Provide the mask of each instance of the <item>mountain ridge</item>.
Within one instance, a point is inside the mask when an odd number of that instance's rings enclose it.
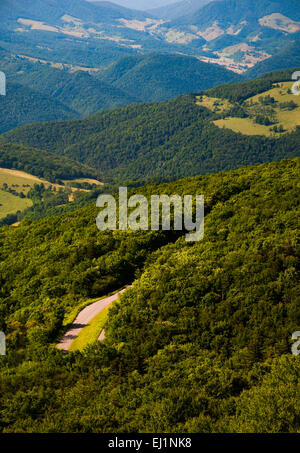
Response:
[[[202,174],[237,168],[241,166],[293,157],[297,154],[297,145],[300,131],[299,124],[292,122],[291,129],[275,133],[270,130],[281,123],[274,113],[269,111],[268,126],[261,127],[262,134],[242,134],[229,128],[219,126],[219,122],[229,117],[231,122],[242,121],[254,128],[256,123],[256,116],[247,104],[247,99],[268,91],[277,83],[288,80],[292,87],[291,71],[282,71],[253,81],[226,85],[197,93],[183,95],[176,99],[159,103],[143,103],[105,112],[100,112],[84,119],[38,124],[19,128],[2,135],[3,140],[22,144],[65,155],[100,171],[105,181],[136,183],[149,180],[169,180],[191,175]],[[295,109],[299,107],[293,104],[289,117],[295,118]],[[278,102],[278,111],[282,116],[285,106]],[[265,112],[265,107],[259,104],[256,108]],[[212,98],[211,104],[206,102],[205,96]],[[221,99],[229,99],[228,104],[224,103]]]

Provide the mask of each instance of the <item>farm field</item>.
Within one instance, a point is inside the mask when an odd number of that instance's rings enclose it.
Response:
[[[5,182],[9,188],[14,188],[18,193],[22,192],[26,194],[34,184],[44,184],[46,188],[52,186],[58,188],[65,188],[65,186],[61,184],[57,184],[47,181],[25,172],[17,170],[11,169],[0,168],[0,186],[1,188]],[[72,183],[86,183],[98,185],[103,185],[103,183],[97,180],[88,178],[80,178],[72,180],[64,180],[63,183],[72,187]],[[84,189],[80,189],[73,187],[72,190],[74,191],[81,190],[85,191]]]
[[[214,121],[214,124],[221,128],[225,127],[226,129],[230,129],[237,133],[241,133],[245,135],[262,135],[270,137],[275,134],[269,130],[271,128],[263,125],[257,124],[250,118],[235,118],[229,117],[227,118]]]

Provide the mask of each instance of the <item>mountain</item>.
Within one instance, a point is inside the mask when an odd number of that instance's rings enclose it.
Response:
[[[133,10],[108,2],[99,2],[93,3],[82,0],[2,0],[1,4],[0,29],[1,33],[0,46],[17,55],[23,55],[44,60],[52,64],[64,64],[83,67],[87,70],[95,70],[106,67],[110,64],[124,57],[150,53],[173,54],[177,53],[197,57],[205,62],[216,63],[240,73],[269,58],[300,37],[300,17],[298,7],[298,0],[289,0],[282,2],[270,0],[218,0],[204,5],[193,0],[185,1],[168,8],[179,18],[155,17],[151,13]]]
[[[176,55],[151,55],[124,58],[109,66],[106,70],[86,71],[79,67],[68,65],[59,66],[42,60],[19,55],[12,54],[0,48],[0,70],[4,71],[9,82],[9,87],[8,97],[1,102],[0,109],[3,113],[0,123],[0,133],[19,126],[40,120],[61,120],[89,115],[101,110],[115,108],[134,103],[166,100],[184,93],[209,88],[221,83],[240,80],[238,76],[225,69],[201,62],[195,58]],[[165,66],[165,71],[161,75],[161,66]],[[28,103],[28,96],[32,96],[32,101]],[[10,88],[12,84],[19,87]]]
[[[22,85],[11,83],[8,80],[6,96],[1,98],[0,107],[0,132],[2,133],[19,126],[36,122],[60,120],[74,118],[78,117],[78,114],[67,106],[60,102],[48,96],[42,94]]]
[[[219,0],[184,0],[178,2],[152,9],[148,9],[148,12],[155,17],[168,20],[172,20],[188,15],[193,14],[201,8],[209,3],[213,1],[221,1]]]
[[[279,2],[275,0],[224,0],[217,2],[211,2],[205,7],[200,9],[193,15],[187,15],[171,23],[171,25],[179,25],[196,26],[201,28],[204,26],[208,27],[213,25],[215,21],[220,22],[223,28],[228,25],[235,26],[243,26],[241,32],[248,24],[280,30],[282,27],[286,33],[295,33],[299,27],[291,22],[293,18],[295,21],[300,20],[300,13],[297,8],[298,4],[297,0],[288,0],[284,2]],[[292,19],[283,23],[281,17],[262,18],[273,14],[289,15]]]
[[[49,181],[54,182],[65,179],[69,180],[77,178],[97,178],[100,174],[93,169],[68,158],[68,157],[50,153],[40,149],[32,148],[16,144],[0,142],[0,168],[19,170],[25,171],[35,176],[46,179]]]
[[[0,109],[1,114],[0,127],[1,133],[20,125],[41,121],[62,120],[91,114],[102,109],[114,108],[139,101],[138,99],[103,81],[97,80],[87,72],[78,70],[72,73],[72,67],[58,68],[44,61],[11,54],[3,49],[0,49],[0,70],[5,72],[7,80],[7,96],[1,98]]]
[[[291,71],[283,71],[254,81],[230,84],[199,93],[181,96],[174,100],[160,103],[138,104],[107,112],[100,112],[85,119],[30,125],[10,131],[2,136],[4,140],[37,148],[63,155],[97,169],[106,182],[113,181],[117,183],[140,183],[146,180],[165,180],[238,168],[243,165],[266,162],[297,156],[300,130],[299,114],[300,100],[288,92],[292,85]],[[274,96],[273,106],[263,102]],[[278,86],[279,81],[283,83],[284,89]]]
[[[273,0],[225,0],[216,2],[212,2],[192,14],[189,14],[175,20],[162,24],[158,29],[164,37],[172,42],[178,41],[188,43],[190,49],[197,48],[200,56],[202,50],[204,57],[206,52],[206,61],[217,62],[238,71],[243,71],[278,52],[285,46],[300,36],[300,15],[298,5],[298,0],[288,0],[284,2]]]
[[[118,61],[96,75],[97,78],[120,89],[129,95],[145,102],[167,100],[182,94],[206,89],[219,84],[227,83],[237,81],[240,79],[236,74],[223,68],[208,63],[204,63],[193,57],[189,57],[181,55],[160,55],[150,54],[150,55],[134,57],[127,57]]]
[[[79,65],[87,67],[102,67],[123,56],[136,54],[142,51],[151,51],[168,50],[171,46],[153,36],[151,31],[160,21],[153,18],[147,13],[132,10],[107,2],[90,3],[82,0],[2,0],[0,8],[0,25],[1,35],[0,46],[12,52],[46,60],[52,62]]]
[[[259,63],[244,74],[247,78],[251,79],[270,72],[288,68],[293,67],[300,67],[300,55],[299,51],[300,45],[300,39],[298,39],[291,43],[290,43],[279,52],[264,61]]]
[[[151,53],[179,53],[199,57],[205,62],[218,63],[237,72],[242,72],[275,54],[300,36],[300,17],[297,6],[298,0],[289,0],[280,3],[274,0],[232,0],[218,0],[204,5],[192,0],[170,6],[170,11],[184,11],[184,15],[174,19],[155,17],[151,13],[132,10],[109,2],[99,2],[93,3],[82,0],[12,0],[3,0],[1,4],[0,28],[1,32],[0,46],[12,52],[46,60],[53,63],[68,64],[92,68],[102,68],[123,57]]]
[[[100,1],[95,4],[82,0],[2,0],[1,5],[1,22],[8,18],[11,26],[15,26],[15,21],[22,17],[33,20],[42,20],[53,26],[67,22],[67,18],[62,18],[66,15],[71,16],[87,23],[95,23],[99,22],[110,23],[114,23],[116,19],[144,19],[148,15],[140,11],[133,11],[129,9],[110,2]]]
[[[149,10],[149,8],[157,8],[161,6],[171,5],[174,1],[175,0],[114,0],[113,3],[129,8],[137,10]],[[93,1],[94,3],[94,0],[90,0],[88,1]]]

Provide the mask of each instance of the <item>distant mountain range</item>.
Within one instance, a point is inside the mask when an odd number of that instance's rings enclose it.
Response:
[[[158,8],[162,6],[168,5],[172,5],[174,1],[175,0],[113,0],[113,3],[129,8],[137,10],[148,10],[152,8]],[[93,2],[94,4],[94,0],[87,0]]]
[[[205,51],[208,55],[204,60],[222,64],[234,70],[242,72],[260,62],[269,58],[300,37],[300,13],[298,0],[287,0],[283,2],[271,0],[225,0],[216,2],[212,2],[197,11],[161,25],[159,29],[161,33],[168,37],[174,42],[188,43],[191,48],[197,48],[199,55]]]
[[[282,2],[275,0],[221,0],[210,2],[206,0],[185,0],[166,7],[146,12],[133,10],[108,2],[87,2],[82,0],[2,0],[0,8],[0,27],[1,35],[0,46],[13,51],[49,61],[95,68],[104,67],[123,57],[148,53],[179,53],[198,57],[207,62],[217,63],[237,72],[244,72],[257,64],[273,56],[300,38],[300,13],[298,0],[286,0]],[[290,62],[291,67],[297,63]]]
[[[297,0],[288,0],[283,3],[272,0],[220,0],[212,2],[205,0],[184,0],[164,9],[149,12],[132,10],[109,2],[88,2],[80,0],[2,0],[0,6],[0,69],[6,73],[8,81],[8,93],[6,99],[1,99],[0,110],[0,133],[17,126],[39,121],[63,120],[85,116],[103,109],[111,109],[134,103],[168,100],[184,93],[203,90],[222,84],[241,80],[241,72],[249,79],[277,69],[299,66],[300,16]]]

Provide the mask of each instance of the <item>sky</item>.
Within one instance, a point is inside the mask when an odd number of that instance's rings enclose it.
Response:
[[[179,0],[109,0],[114,3],[130,8],[134,9],[143,10],[148,10],[154,8],[155,8],[169,4],[175,3]]]

